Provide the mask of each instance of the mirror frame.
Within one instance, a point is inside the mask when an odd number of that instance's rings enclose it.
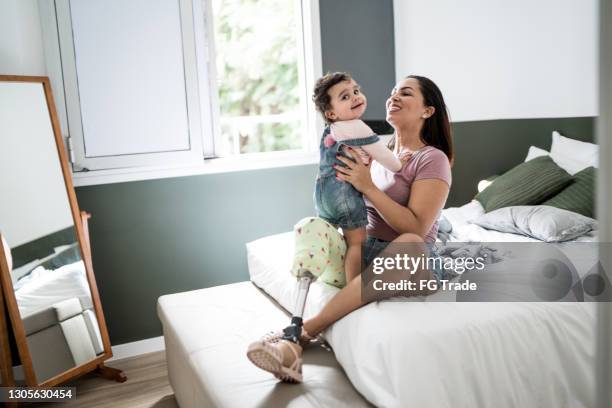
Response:
[[[103,367],[103,362],[112,357],[112,350],[93,270],[88,235],[78,205],[68,162],[67,153],[64,145],[54,100],[52,94],[49,77],[28,76],[0,75],[0,82],[19,82],[38,83],[42,85],[44,91],[60,163],[75,229],[82,259],[85,265],[87,280],[89,284],[92,300],[104,348],[103,353],[86,363],[74,367],[55,376],[40,382],[36,378],[22,320],[19,311],[4,251],[0,244],[0,280],[6,304],[13,329],[19,355],[23,366],[25,379],[28,386],[35,386],[50,387]]]

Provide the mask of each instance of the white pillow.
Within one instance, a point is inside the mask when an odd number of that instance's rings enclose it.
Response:
[[[595,166],[592,160],[586,161],[581,161],[571,157],[558,153],[558,152],[554,154],[543,149],[534,146],[530,146],[528,153],[525,159],[525,162],[529,161],[537,157],[549,155],[557,165],[566,171],[571,175],[573,175],[586,168],[591,166]]]
[[[517,206],[501,208],[483,215],[471,222],[484,228],[503,232],[523,235],[547,242],[560,242],[573,240],[595,229],[597,225],[596,220],[570,211],[550,206],[538,205],[534,206]]]
[[[595,166],[589,162],[579,161],[563,155],[554,155],[551,153],[551,157],[556,164],[563,169],[568,172],[572,176],[584,169],[588,167]]]
[[[530,146],[528,153],[524,161],[526,162],[538,157],[550,155],[550,152],[547,151],[543,149],[539,148],[535,146]]]
[[[592,143],[584,142],[569,138],[562,135],[557,131],[553,131],[552,136],[551,155],[553,158],[558,157],[564,157],[585,164],[585,168],[591,166],[598,167],[598,145]]]

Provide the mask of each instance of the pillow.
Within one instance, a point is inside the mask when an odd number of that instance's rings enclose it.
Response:
[[[484,215],[471,222],[482,227],[502,232],[520,234],[547,242],[561,242],[575,239],[596,228],[596,221],[591,218],[569,211],[549,206],[539,205],[541,206],[518,206],[502,208]]]
[[[539,148],[535,146],[530,146],[528,153],[524,161],[526,162],[538,157],[551,155],[549,154],[551,153],[543,149]]]
[[[492,176],[486,178],[486,179],[479,181],[479,183],[477,185],[477,189],[479,193],[481,192],[493,183],[494,180],[500,176],[498,175],[494,175]]]
[[[592,166],[594,167],[598,167],[598,145],[592,143],[584,142],[569,138],[562,135],[557,131],[553,131],[552,136],[551,155],[553,158],[558,157],[562,157],[569,158],[575,161],[580,162],[585,164],[584,168]]]
[[[29,262],[28,263],[17,268],[12,269],[10,273],[13,285],[15,285],[18,280],[24,276],[28,274],[37,266],[38,266],[41,261],[40,259],[36,259]]]
[[[521,205],[530,205],[539,204],[560,191],[572,181],[572,177],[555,163],[549,156],[542,156],[520,164],[497,178],[492,184],[476,195],[475,199],[479,201],[487,213],[498,208]]]
[[[570,157],[559,155],[552,155],[551,153],[551,157],[557,165],[566,171],[571,175],[575,175],[582,170],[590,166],[592,166],[592,162],[584,162],[575,160]]]
[[[541,204],[551,206],[581,214],[587,217],[594,218],[595,184],[595,179],[596,169],[593,167],[589,167],[575,174],[573,182],[559,193]]]
[[[571,175],[573,175],[586,168],[593,165],[592,160],[586,161],[582,161],[576,160],[572,157],[568,157],[562,154],[556,153],[553,155],[552,153],[540,148],[534,146],[530,146],[528,153],[525,159],[525,162],[532,160],[534,158],[544,156],[550,156],[557,165],[566,171]]]

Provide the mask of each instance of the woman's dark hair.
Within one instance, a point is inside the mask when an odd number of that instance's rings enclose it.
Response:
[[[419,87],[424,99],[424,106],[433,106],[435,110],[433,115],[426,119],[421,130],[421,140],[424,144],[438,148],[444,152],[452,166],[454,159],[454,150],[451,126],[447,109],[442,93],[436,84],[426,77],[414,75],[409,75],[406,79],[411,78],[416,79],[419,84]],[[391,139],[390,147],[394,148],[395,138]]]
[[[329,89],[338,83],[351,80],[352,78],[349,73],[341,72],[335,72],[333,73],[328,73],[318,79],[315,85],[312,98],[316,108],[322,115],[325,122],[329,124],[330,120],[325,116],[325,112],[331,109],[331,98],[328,93]]]

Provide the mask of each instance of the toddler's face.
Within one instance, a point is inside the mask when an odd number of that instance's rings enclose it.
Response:
[[[326,117],[333,121],[359,119],[365,111],[367,106],[367,100],[365,96],[361,91],[359,85],[352,79],[349,81],[343,81],[331,87],[328,92],[331,100],[331,109],[325,113]]]

